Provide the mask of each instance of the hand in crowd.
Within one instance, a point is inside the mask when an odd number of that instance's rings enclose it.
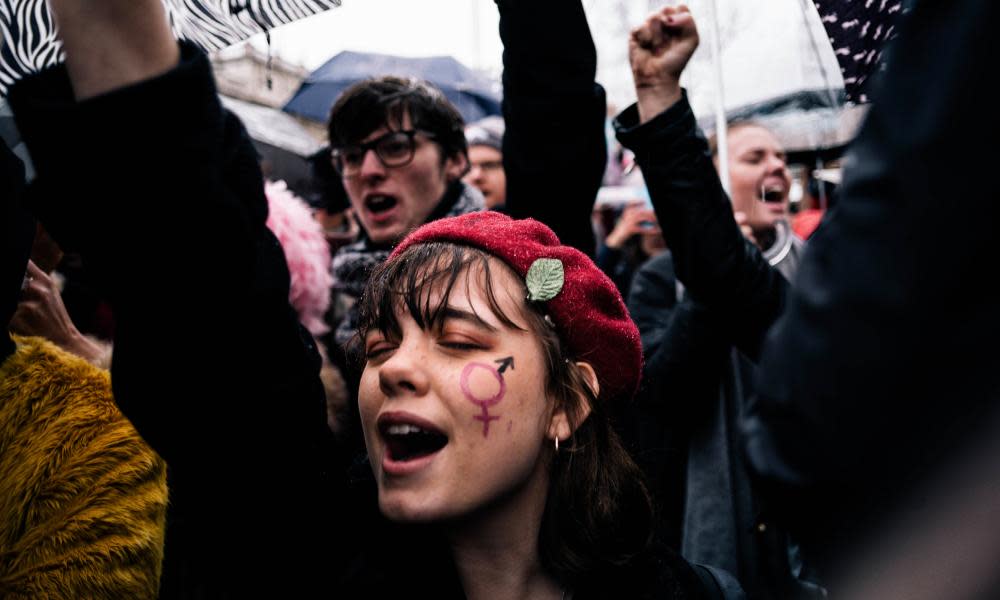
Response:
[[[647,18],[645,22],[632,31],[629,40],[629,58],[636,90],[640,122],[646,122],[665,110],[681,98],[680,76],[699,43],[698,32],[693,18],[685,4],[675,7],[666,7]]]
[[[660,230],[655,213],[652,209],[646,208],[643,203],[627,205],[612,230],[605,239],[605,245],[610,248],[619,249],[635,234],[659,234]]]
[[[761,247],[757,240],[749,223],[749,217],[744,211],[734,211],[734,217],[736,222],[739,227],[741,232],[745,238],[752,242],[756,246]]]
[[[107,354],[106,349],[81,334],[72,321],[63,303],[56,281],[37,266],[29,260],[21,300],[9,324],[9,330],[18,335],[43,337],[61,348],[95,364],[101,362]]]

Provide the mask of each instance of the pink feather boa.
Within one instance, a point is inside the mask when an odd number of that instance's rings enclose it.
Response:
[[[331,261],[330,251],[321,226],[313,217],[310,209],[305,202],[290,191],[284,181],[265,182],[265,191],[269,206],[269,214],[266,224],[276,236],[283,248],[291,278],[289,301],[297,312],[301,323],[316,337],[330,331],[323,318],[330,305],[333,280],[330,269]]]

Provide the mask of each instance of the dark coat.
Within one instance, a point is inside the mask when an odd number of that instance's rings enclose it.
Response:
[[[605,91],[595,82],[597,55],[582,5],[578,0],[535,2],[523,0],[498,0],[500,15],[500,35],[504,45],[503,100],[502,105],[506,128],[503,143],[503,158],[507,184],[506,213],[515,218],[533,218],[551,227],[563,244],[574,247],[593,257],[596,248],[591,221],[591,213],[604,173],[607,160]]]
[[[241,124],[220,106],[206,57],[184,45],[181,64],[162,76],[76,104],[63,66],[23,80],[11,89],[10,101],[38,174],[29,192],[36,213],[63,248],[81,252],[114,310],[118,325],[111,381],[116,403],[148,443],[168,462],[170,493],[162,597],[317,597],[329,586],[325,580],[344,539],[326,516],[343,508],[330,471],[323,395],[318,376],[319,356],[288,303],[289,277],[281,247],[265,225],[266,205],[262,180],[252,145]],[[96,180],[109,162],[116,166],[114,179]]]
[[[1000,295],[991,275],[999,259],[996,237],[1000,199],[995,181],[1000,121],[993,98],[1000,73],[995,63],[1000,41],[989,25],[1000,20],[1000,4],[986,0],[956,0],[949,2],[916,2],[891,49],[887,72],[871,94],[874,104],[847,157],[837,205],[814,235],[799,270],[787,310],[769,336],[761,365],[760,396],[745,420],[747,454],[786,523],[798,533],[805,547],[828,567],[853,554],[859,543],[879,534],[889,515],[896,513],[907,499],[920,505],[912,491],[945,464],[964,443],[975,440],[1000,399]]]
[[[685,94],[683,98],[663,113],[639,126],[637,106],[630,106],[615,119],[615,127],[619,141],[634,152],[650,194],[665,241],[672,253],[674,270],[693,300],[712,310],[722,329],[737,346],[752,358],[757,356],[764,334],[782,311],[787,283],[778,270],[771,267],[758,248],[742,236],[733,216],[732,206],[719,181],[706,140],[698,128]]]
[[[729,201],[720,184],[706,140],[699,131],[685,96],[674,106],[641,126],[633,106],[615,120],[620,141],[635,152],[671,254],[653,259],[637,273],[628,309],[640,327],[646,359],[643,387],[626,422],[630,425],[632,444],[651,479],[662,509],[661,532],[675,542],[689,561],[720,567],[737,577],[751,599],[805,597],[817,592],[813,585],[800,582],[799,565],[789,562],[788,544],[784,534],[765,521],[744,462],[738,435],[739,420],[754,391],[755,357],[764,335],[782,309],[787,282],[781,271],[791,271],[800,254],[798,243],[775,265],[738,231]],[[687,289],[680,301],[673,271]]]
[[[351,569],[338,589],[348,598],[370,598],[378,600],[392,600],[411,595],[417,590],[420,596],[444,600],[462,600],[466,598],[448,548],[439,534],[426,528],[396,525],[382,521],[380,533],[371,536],[365,549],[351,565]],[[657,545],[623,565],[609,565],[593,571],[569,590],[575,600],[603,600],[611,598],[630,600],[701,599],[724,600],[715,581],[705,569],[691,566],[675,552],[663,546]]]

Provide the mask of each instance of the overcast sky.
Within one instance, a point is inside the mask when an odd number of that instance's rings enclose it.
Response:
[[[272,31],[274,54],[312,70],[345,49],[410,56],[451,55],[468,66],[500,75],[502,48],[498,32],[498,15],[494,0],[343,0],[342,6]],[[717,0],[723,51],[723,78],[727,87],[725,102],[729,109],[799,90],[843,86],[835,59],[812,3],[801,0],[770,0],[755,4],[745,0]],[[599,56],[598,80],[604,85],[612,102],[621,108],[634,99],[626,51],[628,30],[643,19],[652,5],[675,4],[677,0],[583,0]],[[713,109],[715,81],[710,45],[711,0],[687,0],[702,32],[702,44],[686,72],[684,84],[690,87],[692,103],[699,117]],[[264,47],[262,34],[252,40],[257,47]],[[808,25],[802,7],[808,7]],[[553,26],[553,35],[558,35],[557,24]]]
[[[413,56],[451,55],[468,66],[500,72],[501,46],[497,29],[498,17],[495,5],[491,0],[343,0],[342,6],[313,17],[275,29],[271,36],[275,54],[312,70],[342,50],[353,50]],[[255,45],[263,47],[263,35],[254,39]]]

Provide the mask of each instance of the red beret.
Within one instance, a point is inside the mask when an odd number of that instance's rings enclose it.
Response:
[[[478,248],[502,260],[523,278],[527,278],[529,270],[540,259],[555,259],[562,265],[563,283],[557,294],[544,302],[544,311],[554,322],[558,335],[577,359],[591,364],[596,372],[600,386],[599,397],[606,400],[632,398],[638,385],[642,367],[642,350],[638,329],[629,316],[622,298],[614,284],[585,254],[574,248],[562,245],[550,228],[532,219],[515,220],[501,213],[486,211],[433,221],[420,227],[405,238],[391,254],[390,261],[411,246],[431,242],[449,242]],[[542,261],[541,265],[552,265],[550,261]]]

